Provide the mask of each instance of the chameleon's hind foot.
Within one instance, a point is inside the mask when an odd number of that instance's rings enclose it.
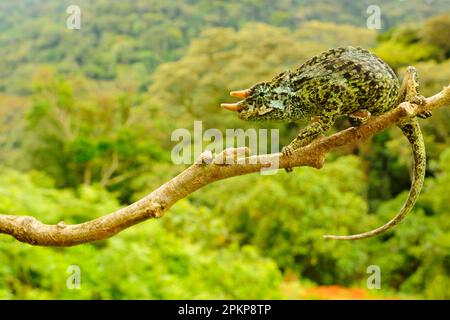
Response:
[[[284,156],[288,156],[292,155],[294,150],[292,146],[289,145],[282,148],[282,155]],[[293,168],[291,167],[286,167],[285,170],[288,174],[289,173],[293,171]]]
[[[419,118],[426,119],[432,116],[432,112],[431,110],[427,110],[422,113],[417,115]]]
[[[409,102],[417,105],[422,106],[426,104],[426,98],[423,96],[418,94],[410,98]]]
[[[419,94],[419,86],[417,72],[415,68],[411,66],[407,68],[406,72],[400,91],[400,98],[404,97],[404,100],[416,105],[423,106],[427,104],[427,99],[423,96]],[[425,119],[432,116],[432,112],[429,110],[427,110],[417,115],[417,117]]]
[[[406,70],[405,75],[400,88],[399,92],[399,96],[397,104],[405,101],[422,106],[426,103],[426,98],[419,94],[419,87],[418,76],[417,71],[415,67],[409,66]]]

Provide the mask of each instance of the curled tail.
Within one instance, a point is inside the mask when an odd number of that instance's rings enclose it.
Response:
[[[346,236],[325,235],[324,238],[342,240],[354,240],[372,237],[380,234],[388,230],[398,224],[409,212],[413,207],[421,191],[425,176],[426,162],[426,158],[425,147],[421,130],[417,119],[413,118],[399,125],[399,127],[410,142],[413,151],[414,163],[414,172],[408,197],[400,211],[388,222],[382,226],[364,233]]]

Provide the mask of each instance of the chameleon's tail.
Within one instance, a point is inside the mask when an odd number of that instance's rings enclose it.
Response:
[[[421,130],[417,119],[413,118],[399,125],[399,127],[407,138],[412,146],[414,161],[414,172],[411,186],[408,197],[400,211],[387,223],[380,227],[364,233],[346,236],[325,235],[324,237],[329,239],[346,240],[354,240],[372,237],[380,234],[397,225],[409,212],[413,207],[420,193],[424,181],[426,164],[426,158],[425,147]]]

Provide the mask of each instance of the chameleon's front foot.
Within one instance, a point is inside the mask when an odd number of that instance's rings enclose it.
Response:
[[[282,148],[282,156],[290,156],[292,155],[294,150],[292,146],[289,145]],[[290,167],[285,167],[285,171],[289,173],[293,171],[293,168],[289,166]]]
[[[418,94],[416,95],[415,96],[411,98],[409,102],[415,104],[420,105],[418,106],[422,106],[426,104],[426,98],[423,96]]]
[[[283,156],[288,156],[292,155],[294,151],[298,149],[306,146],[328,129],[333,125],[335,117],[335,113],[330,115],[322,116],[315,117],[312,123],[308,126],[300,131],[297,137],[287,146],[283,147],[282,152]],[[292,167],[285,167],[286,172],[292,172]]]
[[[426,98],[423,96],[418,94],[411,98],[409,102],[420,106],[424,106],[426,103]],[[426,119],[432,116],[432,112],[431,110],[427,110],[417,115],[419,118]]]

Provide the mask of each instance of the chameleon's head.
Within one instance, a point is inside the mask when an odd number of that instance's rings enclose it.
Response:
[[[228,110],[237,112],[240,119],[251,121],[268,120],[282,120],[287,118],[286,108],[289,104],[289,89],[278,86],[274,89],[272,84],[268,82],[260,82],[248,89],[230,92],[230,96],[242,98],[244,100],[234,103],[225,103],[221,104],[221,107]]]

